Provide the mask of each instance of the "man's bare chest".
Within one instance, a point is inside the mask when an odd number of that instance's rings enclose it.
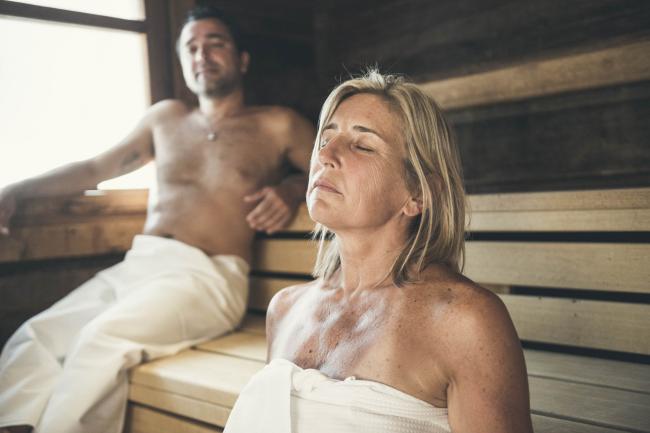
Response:
[[[159,179],[164,181],[199,182],[219,183],[224,182],[232,183],[255,184],[271,181],[278,177],[283,166],[283,153],[276,141],[264,136],[263,130],[254,126],[239,126],[224,128],[214,133],[191,124],[180,122],[176,125],[167,125],[154,131],[155,156]]]

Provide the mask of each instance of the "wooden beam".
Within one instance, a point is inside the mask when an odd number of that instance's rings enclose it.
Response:
[[[165,399],[162,403],[158,400],[154,400],[153,404],[148,404],[149,400],[145,398],[145,404],[161,409],[170,408],[172,413],[180,406],[180,411],[189,417],[181,417],[168,413],[163,412],[138,404],[130,404],[128,408],[124,429],[124,433],[206,433],[223,432],[221,428],[194,421],[194,419],[200,419],[200,414],[196,415],[200,407],[205,413],[213,411],[218,412],[219,408],[215,405],[211,405],[207,408],[202,407],[202,402],[194,401],[192,406],[185,407],[186,401],[180,396],[161,393],[160,398]],[[139,387],[135,387],[131,391],[138,396],[142,391]]]
[[[28,227],[17,227],[12,229],[11,236],[0,238],[0,263],[28,260],[97,255],[111,253],[120,253],[129,249],[135,235],[141,233],[144,222],[144,217],[138,215],[134,216],[126,216],[120,217],[93,219],[88,222],[81,222],[65,224]]]
[[[529,382],[531,398],[531,409],[533,413],[549,416],[633,432],[650,432],[650,419],[647,409],[650,405],[650,395],[622,390],[551,379],[533,377],[529,377]]]
[[[617,47],[545,60],[535,61],[491,71],[420,84],[421,88],[435,99],[444,108],[451,109],[523,99],[560,93],[621,84],[650,79],[650,41],[645,40]]]
[[[582,289],[624,292],[650,293],[650,244],[538,242],[511,242],[471,241],[466,243],[466,264],[464,274],[476,282],[487,284],[498,284],[541,287]]]
[[[500,295],[509,311],[520,338],[525,340],[559,344],[573,346],[650,355],[650,318],[650,305],[619,302],[513,295]]]
[[[650,394],[650,366],[636,363],[574,355],[538,350],[524,349],[527,369],[529,376],[544,377],[573,382],[577,382],[605,387],[622,389]]]
[[[240,392],[252,376],[264,366],[263,362],[255,361],[202,351],[194,350],[186,350],[172,357],[162,358],[140,366],[131,371],[130,382],[134,384],[167,392],[231,408],[234,404]]]

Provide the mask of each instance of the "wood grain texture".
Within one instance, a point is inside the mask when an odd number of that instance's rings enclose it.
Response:
[[[650,42],[645,40],[611,48],[550,59],[536,61],[486,72],[436,81],[420,83],[420,88],[435,99],[444,109],[455,109],[476,105],[491,104],[552,94],[620,84],[650,79],[650,59],[647,55],[650,50]]]
[[[592,424],[586,424],[578,422],[555,418],[548,416],[538,415],[533,413],[531,416],[533,427],[535,433],[623,433],[624,430],[610,428],[606,427],[596,426]]]
[[[521,339],[526,340],[634,353],[650,355],[650,318],[650,305],[629,303],[516,295],[500,295],[510,314]]]
[[[199,345],[195,349],[209,352],[262,362],[266,363],[266,336],[260,333],[236,332]]]
[[[529,376],[545,377],[574,382],[621,389],[650,394],[650,365],[580,356],[538,350],[524,349],[527,369]]]
[[[87,222],[78,222],[14,228],[9,237],[0,238],[0,263],[27,260],[83,256],[88,256],[124,252],[130,248],[133,237],[141,232],[144,224],[144,219],[141,215],[130,216],[116,216],[104,219],[92,219]]]
[[[567,3],[560,0],[550,0],[546,2],[495,0],[481,2],[470,0],[429,2],[425,0],[376,1],[363,1],[337,6],[335,1],[316,4],[316,22],[317,56],[322,58],[319,68],[326,87],[333,85],[336,76],[346,76],[346,69],[355,72],[363,65],[378,64],[391,71],[398,71],[420,79],[439,79],[470,74],[519,63],[551,58],[620,45],[648,36],[650,8],[644,0],[603,0]]]
[[[185,417],[181,417],[150,408],[139,404],[130,404],[128,408],[124,429],[124,433],[206,433],[223,432],[221,428],[204,424]],[[172,398],[179,397],[174,395]]]
[[[650,244],[542,242],[503,242],[471,241],[466,243],[466,264],[464,274],[473,280],[480,283],[559,288],[567,288],[644,293],[650,293]]]
[[[558,380],[533,377],[529,377],[531,400],[531,408],[535,413],[607,427],[636,432],[650,432],[650,414],[647,410],[650,405],[650,395],[628,391],[567,382]]]
[[[259,311],[266,311],[271,298],[280,290],[287,287],[311,281],[309,279],[301,280],[266,277],[251,277],[250,286],[250,291],[248,307],[251,309]]]
[[[163,358],[140,366],[132,370],[130,376],[130,382],[137,385],[168,392],[227,407],[232,407],[241,391],[252,375],[261,369],[265,363],[224,355],[195,350],[186,350],[172,357]]]
[[[224,427],[231,410],[231,407],[226,407],[213,403],[162,390],[134,384],[130,385],[128,398],[130,402],[135,403],[137,408],[141,404],[187,418],[214,426],[219,426]],[[153,433],[157,431],[151,423],[147,422],[147,429],[145,429],[143,420],[134,419],[130,422],[132,426],[139,426],[140,431]],[[212,428],[205,426],[200,426],[203,428]]]

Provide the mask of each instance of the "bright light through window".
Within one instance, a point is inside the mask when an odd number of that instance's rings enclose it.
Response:
[[[116,144],[129,133],[143,115],[150,102],[145,36],[137,33],[16,18],[0,17],[0,117],[2,125],[0,129],[0,186],[38,174],[63,164],[93,156]],[[101,184],[107,188],[147,188],[153,176],[153,167],[149,166],[129,175]]]
[[[75,11],[134,20],[144,20],[144,9],[142,0],[20,0],[21,3],[26,3],[35,5]]]

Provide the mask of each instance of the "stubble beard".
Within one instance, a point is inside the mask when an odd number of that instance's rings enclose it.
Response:
[[[231,94],[242,85],[242,80],[240,76],[234,72],[230,73],[213,80],[199,84],[198,94],[210,98],[222,98]]]

